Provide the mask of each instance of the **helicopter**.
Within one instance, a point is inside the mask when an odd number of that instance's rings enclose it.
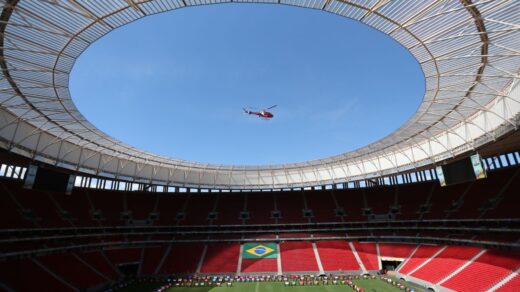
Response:
[[[268,108],[262,110],[258,112],[247,110],[244,107],[243,109],[244,113],[251,115],[256,115],[264,119],[270,119],[274,117],[274,116],[271,112],[267,111],[274,108],[278,105],[275,105]]]

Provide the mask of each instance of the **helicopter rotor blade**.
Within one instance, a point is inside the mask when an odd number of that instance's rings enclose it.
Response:
[[[268,108],[267,109],[267,110],[277,107],[277,105],[274,105]]]

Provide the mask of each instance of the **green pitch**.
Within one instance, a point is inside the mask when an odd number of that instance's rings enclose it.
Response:
[[[167,291],[170,292],[204,292],[208,291],[215,292],[301,292],[320,292],[355,291],[346,285],[307,286],[292,286],[286,287],[283,283],[275,282],[268,282],[266,283],[236,283],[231,287],[184,288],[172,288]],[[364,288],[368,292],[401,292],[403,291],[380,280],[355,280],[354,283]]]
[[[256,283],[234,283],[232,287],[200,287],[178,288],[169,288],[168,292],[240,292],[320,292],[355,291],[346,285],[307,286],[294,286],[286,287],[282,282],[258,282]],[[359,280],[353,280],[354,284],[363,287],[368,292],[403,292],[399,289],[378,279],[361,279]],[[139,284],[135,286],[120,290],[119,291],[131,292],[136,291],[154,291],[154,288],[157,288],[161,285]]]

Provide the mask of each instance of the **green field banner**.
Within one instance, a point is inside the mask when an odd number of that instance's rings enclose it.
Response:
[[[277,247],[276,243],[247,243],[243,245],[243,249],[242,258],[247,259],[251,259],[272,258],[277,258],[278,250],[277,252]]]

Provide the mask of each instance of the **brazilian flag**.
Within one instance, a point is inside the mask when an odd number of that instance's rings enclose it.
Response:
[[[242,257],[246,259],[250,259],[271,258],[277,258],[278,251],[277,250],[277,245],[274,243],[247,243],[243,245],[243,252]]]

